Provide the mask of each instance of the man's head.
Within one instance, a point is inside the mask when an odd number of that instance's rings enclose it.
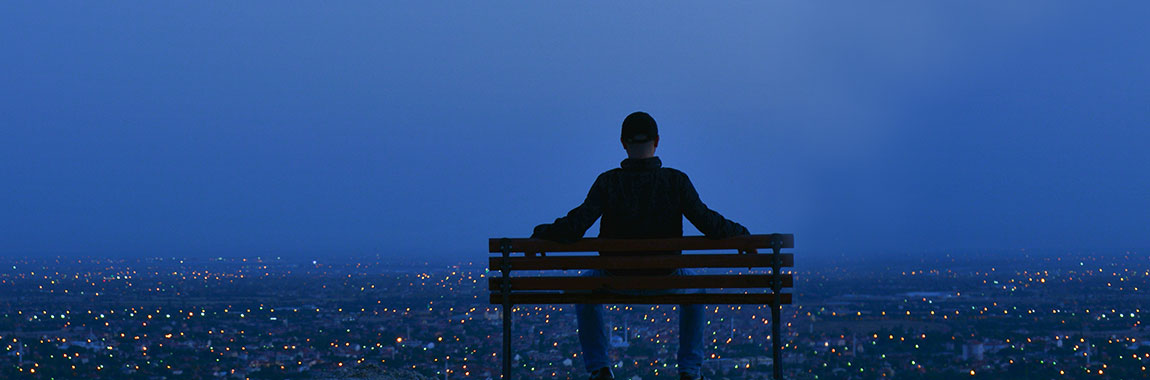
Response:
[[[633,112],[625,118],[622,125],[621,142],[629,157],[637,159],[653,157],[658,144],[659,138],[657,126],[655,120],[648,114],[644,112]]]

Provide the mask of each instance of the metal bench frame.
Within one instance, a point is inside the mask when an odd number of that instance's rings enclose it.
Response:
[[[511,308],[518,304],[767,304],[771,309],[773,352],[773,379],[782,379],[781,304],[792,304],[792,295],[781,291],[793,287],[793,276],[780,270],[785,267],[793,267],[793,253],[781,253],[782,249],[793,248],[793,234],[760,234],[712,240],[701,236],[652,239],[582,239],[572,243],[561,243],[537,239],[489,238],[489,253],[500,253],[489,258],[489,268],[502,274],[489,277],[490,303],[502,305],[503,344],[502,379],[511,379]],[[771,274],[742,274],[675,276],[615,276],[593,277],[565,276],[535,276],[511,277],[511,271],[532,271],[594,269],[606,270],[631,269],[732,268],[753,268],[771,268]],[[609,292],[613,290],[661,290],[703,288],[744,289],[739,293],[627,295]],[[648,256],[637,256],[641,251],[738,250],[737,254],[693,254]],[[598,255],[545,256],[549,252],[598,252]],[[750,289],[770,289],[770,293],[754,292]],[[771,253],[758,254],[759,249],[769,249]],[[524,253],[513,258],[511,253]]]

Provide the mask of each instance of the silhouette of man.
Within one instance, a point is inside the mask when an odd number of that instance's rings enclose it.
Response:
[[[599,238],[661,238],[682,236],[682,220],[684,216],[707,237],[720,238],[749,234],[746,228],[721,216],[703,203],[686,174],[677,170],[663,167],[655,152],[660,140],[655,120],[645,112],[634,112],[626,117],[622,125],[621,142],[628,155],[619,168],[610,170],[599,175],[583,203],[553,223],[536,226],[531,237],[564,242],[580,239],[597,218],[602,217]],[[580,341],[591,380],[614,379],[607,354],[609,338],[603,322],[603,305],[576,305]],[[680,343],[677,360],[681,379],[699,379],[703,355],[703,331],[704,321],[702,305],[680,305]],[[611,271],[587,270],[581,276],[641,275],[689,275],[692,271],[683,269],[670,271],[636,269]],[[603,253],[622,255],[652,255],[651,260],[658,260],[657,255],[677,255],[682,251],[665,252]]]

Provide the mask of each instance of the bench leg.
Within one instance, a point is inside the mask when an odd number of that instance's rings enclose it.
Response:
[[[773,352],[773,378],[776,380],[782,380],[782,363],[781,346],[782,342],[781,331],[781,312],[779,303],[776,301],[772,306],[772,330]]]
[[[503,282],[501,287],[502,295],[503,357],[502,358],[503,363],[502,380],[511,380],[511,309],[512,305],[510,299],[510,255],[511,247],[510,242],[507,238],[503,238],[501,242],[501,251],[504,265],[501,269]]]
[[[510,379],[511,361],[511,314],[510,305],[504,303],[503,308],[503,349],[502,358],[503,364],[502,379]]]

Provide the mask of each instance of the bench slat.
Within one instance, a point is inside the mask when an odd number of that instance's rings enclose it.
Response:
[[[776,294],[692,294],[644,295],[643,296],[608,294],[528,293],[510,295],[511,303],[520,305],[525,304],[751,304],[768,305],[774,303]],[[489,300],[491,304],[502,304],[502,293],[492,292]],[[789,293],[778,294],[781,304],[792,304],[792,294]]]
[[[631,289],[636,290],[669,289],[720,288],[772,288],[774,275],[768,274],[733,274],[729,275],[653,276],[621,276],[599,277],[550,276],[530,277],[512,277],[510,282],[512,291],[529,290],[613,290]],[[502,277],[490,277],[488,290],[499,291],[503,282]],[[782,273],[779,277],[784,288],[793,287],[793,275]]]
[[[739,236],[721,239],[712,239],[701,236],[649,239],[622,239],[588,238],[569,243],[562,243],[539,239],[507,239],[511,246],[511,252],[628,252],[651,251],[706,250],[735,249],[770,249],[775,241],[779,240],[781,248],[794,248],[793,234],[760,234]],[[489,253],[501,253],[502,238],[491,238],[489,242]]]
[[[647,269],[709,268],[772,267],[775,254],[684,254],[682,255],[633,256],[556,256],[534,257],[512,257],[508,258],[512,270],[564,270],[587,269],[606,269],[611,270],[643,268]],[[503,257],[489,257],[489,268],[493,271],[499,271],[503,266]],[[793,254],[780,254],[781,267],[792,267],[794,260]]]

